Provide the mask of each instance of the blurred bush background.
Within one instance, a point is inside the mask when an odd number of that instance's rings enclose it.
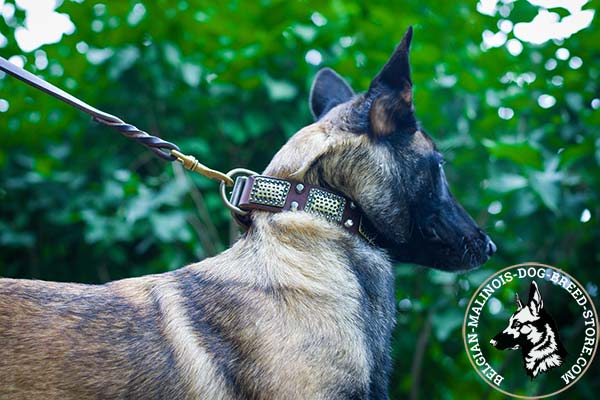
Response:
[[[390,389],[393,398],[498,399],[505,397],[484,384],[471,368],[463,348],[460,328],[467,301],[477,286],[496,269],[528,260],[554,264],[577,277],[597,301],[600,225],[600,175],[599,100],[600,32],[593,16],[598,3],[581,0],[519,0],[362,2],[334,0],[315,3],[288,1],[111,1],[0,0],[0,54],[95,106],[175,143],[210,166],[225,171],[240,166],[261,171],[285,140],[312,120],[307,104],[309,85],[319,67],[332,66],[358,90],[365,90],[409,25],[415,25],[412,60],[417,114],[426,130],[434,137],[448,160],[446,171],[456,197],[496,241],[500,252],[480,270],[459,276],[398,264],[397,268],[398,321],[393,342],[394,369]],[[170,270],[223,251],[238,233],[217,194],[217,184],[165,162],[111,130],[93,123],[82,113],[3,74],[0,78],[0,276],[94,283]],[[600,388],[598,360],[585,377],[564,398],[595,398]]]

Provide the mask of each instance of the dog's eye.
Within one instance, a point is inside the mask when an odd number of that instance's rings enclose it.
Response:
[[[513,326],[515,329],[519,329],[520,328],[522,324],[519,322],[515,322],[513,325]]]

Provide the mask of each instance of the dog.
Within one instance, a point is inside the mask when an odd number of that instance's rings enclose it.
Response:
[[[562,365],[566,356],[567,352],[560,339],[558,330],[554,321],[544,308],[542,297],[536,282],[532,281],[530,285],[528,305],[524,306],[517,293],[516,297],[517,309],[511,316],[507,327],[490,340],[490,344],[499,350],[512,349],[521,349],[524,368],[528,376],[532,379],[540,374]]]
[[[358,94],[331,68],[317,73],[310,95],[310,108],[317,121],[299,131],[282,147],[266,168],[263,175],[315,185],[341,193],[359,207],[375,233],[371,240],[347,230],[344,226],[304,211],[272,212],[253,210],[249,230],[229,249],[216,256],[168,273],[121,280],[101,285],[90,285],[7,279],[0,280],[0,399],[120,399],[386,399],[391,360],[389,348],[395,313],[392,262],[409,262],[451,271],[472,269],[486,262],[497,247],[450,194],[442,166],[442,156],[415,119],[408,53],[413,32],[411,27],[366,93]]]

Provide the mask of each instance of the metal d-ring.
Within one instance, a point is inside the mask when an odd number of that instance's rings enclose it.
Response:
[[[244,216],[250,213],[241,209],[235,205],[231,203],[227,197],[226,192],[226,186],[227,186],[225,181],[221,181],[219,189],[221,198],[227,208],[228,208],[233,212],[239,215]],[[233,176],[241,174],[252,175],[259,175],[255,172],[247,169],[241,168],[235,168],[228,172],[226,176],[233,180]]]

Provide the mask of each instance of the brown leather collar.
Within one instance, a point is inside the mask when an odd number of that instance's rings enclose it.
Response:
[[[374,245],[375,237],[372,230],[367,226],[368,222],[360,208],[352,200],[341,194],[322,187],[295,181],[260,175],[253,175],[245,177],[238,177],[235,182],[230,201],[233,205],[246,212],[257,210],[267,211],[276,213],[284,211],[297,212],[306,212],[322,218],[330,222],[339,224],[347,231],[361,236],[370,243]],[[251,221],[249,215],[234,214],[234,219],[245,228],[249,228]]]

